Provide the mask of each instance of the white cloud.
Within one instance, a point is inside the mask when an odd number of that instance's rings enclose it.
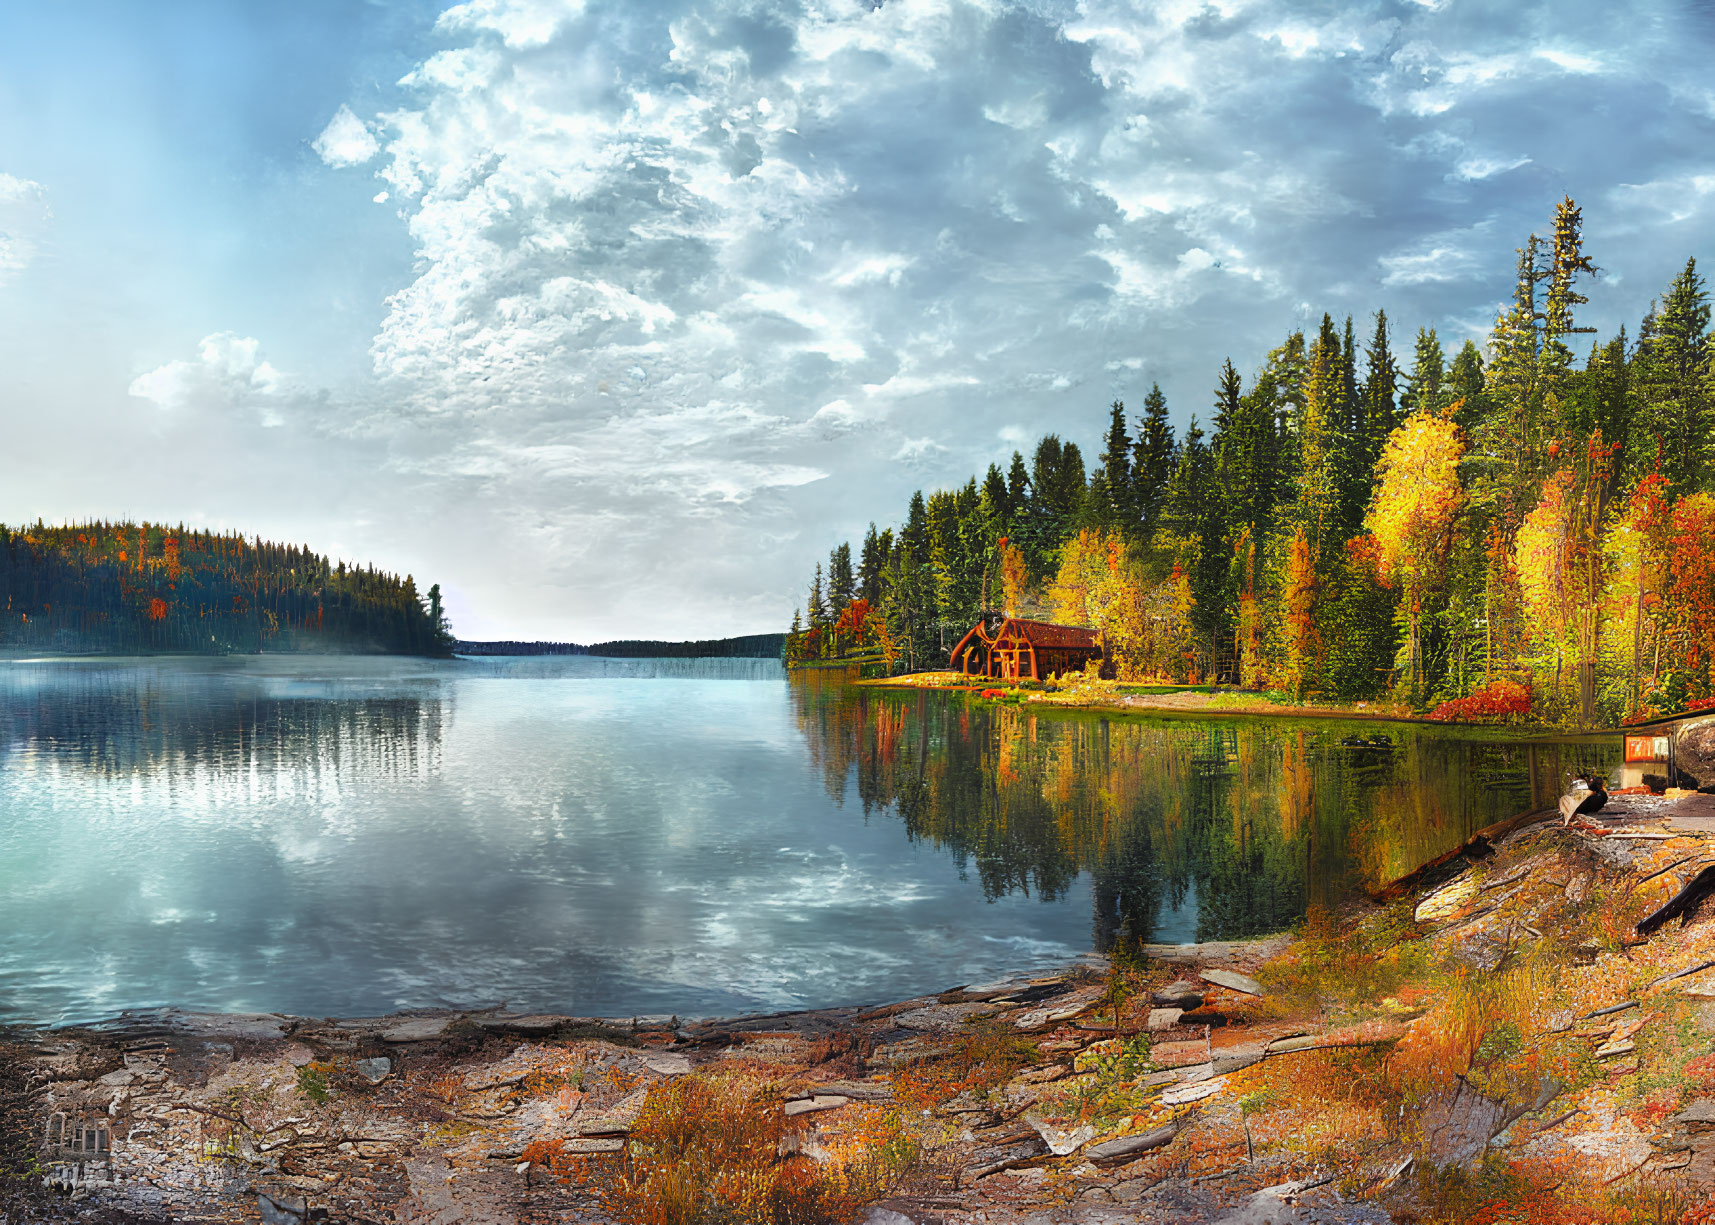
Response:
[[[351,408],[350,430],[392,447],[397,473],[509,523],[541,521],[529,568],[565,576],[572,612],[614,625],[622,601],[654,580],[755,609],[839,535],[896,514],[912,484],[959,481],[1046,429],[1093,443],[1110,399],[1136,404],[1158,378],[1181,421],[1204,405],[1222,357],[1248,370],[1298,322],[1385,307],[1403,333],[1484,310],[1511,285],[1511,249],[1542,225],[1543,177],[1577,186],[1595,148],[1608,150],[1602,171],[1653,201],[1697,198],[1691,140],[1640,132],[1566,90],[1599,71],[1605,87],[1662,58],[1626,43],[1638,19],[1594,6],[1576,24],[1543,10],[1365,2],[1288,16],[1258,2],[1083,0],[1074,11],[1002,0],[777,5],[691,0],[671,8],[604,1],[470,0],[440,15],[444,45],[418,63],[379,113],[336,115],[316,147],[331,165],[371,161],[414,246],[415,270],[390,293],[370,348],[376,391]],[[1681,70],[1667,84],[1689,100],[1709,96],[1700,71]],[[1519,143],[1519,115],[1565,114]],[[748,569],[721,567],[758,539],[769,543]],[[625,606],[659,624],[658,603]]]
[[[127,389],[131,396],[152,401],[159,409],[174,410],[203,405],[229,405],[275,398],[286,389],[280,372],[260,356],[260,344],[256,339],[225,332],[203,338],[196,359],[172,361],[135,377]]]
[[[312,147],[327,165],[338,168],[357,165],[370,161],[380,150],[380,145],[367,125],[346,105],[342,104],[320,135],[312,143]]]
[[[41,184],[0,172],[0,283],[4,283],[8,275],[21,270],[33,260],[51,216],[46,200],[46,192]]]
[[[552,40],[564,23],[583,11],[583,0],[471,0],[448,9],[439,16],[437,29],[452,32],[475,30],[498,33],[509,48],[528,48],[540,46]]]

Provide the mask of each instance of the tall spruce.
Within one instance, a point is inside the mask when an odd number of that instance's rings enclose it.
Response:
[[[1645,320],[1639,339],[1637,358],[1639,388],[1645,408],[1639,423],[1646,465],[1659,450],[1661,469],[1676,493],[1693,492],[1714,487],[1715,410],[1712,406],[1710,358],[1715,349],[1710,340],[1711,305],[1694,260],[1689,260],[1660,303]]]
[[[1133,464],[1135,496],[1140,536],[1146,539],[1152,535],[1159,519],[1168,482],[1174,469],[1175,435],[1169,422],[1166,399],[1158,384],[1153,384],[1144,401],[1143,412],[1139,419]]]

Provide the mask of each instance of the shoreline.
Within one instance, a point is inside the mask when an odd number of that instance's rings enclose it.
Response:
[[[1144,947],[1132,953],[883,1004],[694,1021],[439,1011],[332,1020],[210,1014],[134,1014],[102,1027],[0,1031],[0,1135],[41,1132],[55,1112],[102,1139],[83,1155],[47,1150],[16,1218],[253,1221],[608,1222],[645,1219],[651,1179],[687,1178],[715,1195],[733,1161],[763,1183],[825,1197],[813,1218],[837,1225],[1112,1225],[1140,1221],[1227,1223],[1268,1219],[1364,1225],[1471,1220],[1487,1205],[1535,1203],[1549,1220],[1588,1210],[1620,1214],[1647,1197],[1715,1207],[1715,903],[1715,818],[1688,821],[1673,803],[1630,801],[1566,829],[1549,813],[1523,814],[1397,884],[1398,897],[1311,915],[1299,932],[1251,941]],[[7,1102],[6,1084],[34,1086]]]
[[[1645,723],[1586,728],[1564,728],[1548,723],[1482,723],[1433,719],[1423,715],[1322,706],[1293,707],[1260,701],[1243,705],[1210,707],[1207,703],[1190,703],[1171,699],[1199,697],[1213,698],[1252,692],[1225,688],[1212,692],[1207,686],[1183,686],[1184,693],[1158,694],[1094,694],[1077,691],[1010,690],[1022,699],[1014,704],[1032,708],[1098,713],[1131,713],[1173,717],[1311,719],[1360,722],[1417,724],[1445,728],[1479,729],[1513,734],[1520,739],[1619,734],[1696,717],[1700,712],[1683,712],[1654,719]],[[859,687],[918,691],[980,694],[985,689],[1004,688],[1002,683],[964,683],[943,678],[962,677],[956,673],[917,673],[853,681]],[[915,682],[912,677],[936,678]],[[1170,688],[1166,686],[1138,686],[1142,688]]]

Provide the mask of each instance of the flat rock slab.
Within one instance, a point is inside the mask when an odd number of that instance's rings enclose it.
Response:
[[[1684,1124],[1715,1124],[1715,1099],[1697,1099],[1673,1117],[1674,1122]]]
[[[999,1006],[982,1002],[971,1002],[945,1005],[939,1004],[898,1014],[892,1018],[894,1024],[903,1028],[921,1032],[944,1032],[962,1029],[970,1018],[992,1015],[1003,1010]]]
[[[1026,1030],[1041,1029],[1075,1017],[1093,1007],[1106,993],[1104,988],[1091,988],[1078,991],[1056,998],[1051,1006],[1013,1014],[1009,1019],[1017,1028]]]
[[[643,1052],[635,1057],[645,1066],[660,1075],[671,1076],[687,1074],[693,1069],[688,1057],[682,1054],[666,1052]]]
[[[393,1025],[377,1035],[380,1041],[392,1044],[400,1044],[432,1040],[443,1036],[453,1018],[435,1017],[410,1019]]]
[[[647,1088],[635,1090],[611,1107],[579,1126],[579,1134],[584,1137],[595,1137],[621,1135],[629,1133],[644,1105],[648,1092]]]
[[[838,1109],[848,1104],[851,1099],[845,1096],[828,1094],[785,1102],[783,1109],[784,1114],[789,1117]]]
[[[1023,1117],[1037,1132],[1047,1146],[1051,1155],[1058,1157],[1070,1155],[1093,1139],[1097,1133],[1093,1124],[1061,1123],[1044,1119],[1033,1111],[1027,1111]]]
[[[1207,1080],[1178,1085],[1163,1091],[1160,1099],[1163,1104],[1171,1106],[1183,1105],[1210,1097],[1222,1091],[1227,1086],[1224,1077],[1215,1077]]]
[[[574,1021],[572,1017],[549,1014],[492,1014],[474,1018],[476,1024],[486,1030],[494,1030],[525,1035],[546,1035]]]
[[[562,1141],[562,1152],[568,1155],[590,1155],[620,1153],[625,1151],[627,1140],[618,1137],[606,1138],[579,1137]]]
[[[1201,1039],[1184,1041],[1152,1043],[1149,1053],[1153,1062],[1164,1067],[1180,1067],[1207,1062],[1210,1057],[1207,1043]]]
[[[1150,1010],[1145,1024],[1148,1031],[1157,1032],[1173,1028],[1178,1022],[1183,1013],[1182,1008],[1171,1007],[1167,1008],[1154,1008]]]
[[[1202,978],[1206,981],[1241,993],[1259,997],[1264,994],[1264,988],[1254,979],[1235,971],[1219,969],[1205,969],[1200,972]]]

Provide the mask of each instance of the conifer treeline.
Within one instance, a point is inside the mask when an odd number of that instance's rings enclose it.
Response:
[[[420,597],[413,579],[330,561],[309,548],[151,523],[88,523],[55,527],[39,523],[13,530],[0,524],[0,649],[122,653],[375,652],[426,655],[448,655],[452,642],[443,613],[438,583]]]
[[[1514,292],[1482,348],[1469,339],[1449,358],[1434,329],[1418,329],[1408,367],[1396,362],[1390,320],[1379,310],[1361,341],[1350,318],[1286,337],[1245,385],[1230,359],[1217,374],[1207,433],[1197,418],[1176,438],[1158,387],[1134,419],[1116,401],[1092,471],[1076,444],[1052,436],[960,488],[913,495],[899,529],[869,530],[856,556],[842,543],[817,573],[788,638],[788,657],[828,657],[860,644],[879,648],[894,671],[946,666],[948,649],[978,618],[1002,612],[1100,628],[1123,679],[1215,680],[1308,697],[1464,703],[1472,713],[1522,713],[1583,721],[1679,707],[1710,695],[1715,645],[1715,381],[1705,284],[1690,259],[1637,331],[1588,342],[1575,314],[1594,266],[1583,248],[1580,209],[1568,198],[1557,209],[1551,238],[1531,237],[1519,253]]]

